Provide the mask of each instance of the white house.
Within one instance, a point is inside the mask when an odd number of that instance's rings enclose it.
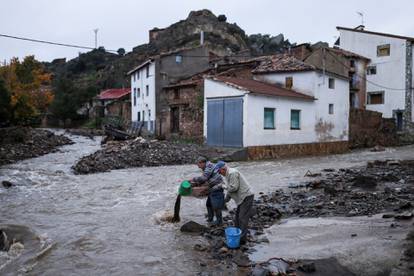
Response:
[[[208,144],[217,146],[250,147],[255,147],[281,145],[299,145],[310,144],[326,147],[331,143],[337,147],[338,141],[345,149],[348,140],[349,94],[349,80],[345,77],[321,71],[296,59],[292,56],[278,55],[253,70],[254,78],[214,77],[206,78],[204,84],[204,134]]]
[[[155,63],[150,59],[128,72],[131,78],[131,116],[133,122],[144,122],[144,127],[150,132],[154,132],[156,116],[156,112],[155,73]]]
[[[395,118],[399,129],[406,128],[404,129],[412,128],[412,123],[414,120],[414,115],[412,111],[412,91],[413,77],[412,73],[413,65],[413,48],[414,38],[376,32],[366,31],[362,25],[356,28],[337,27],[340,33],[339,46],[343,49],[368,57],[372,61],[368,64],[366,82],[367,89],[366,108],[370,110],[381,112],[385,118]]]

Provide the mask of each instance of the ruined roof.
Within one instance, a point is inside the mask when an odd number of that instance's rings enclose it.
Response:
[[[118,99],[131,93],[131,89],[129,88],[122,88],[120,89],[108,89],[101,92],[97,97],[97,99],[102,100],[107,100]]]
[[[305,100],[315,100],[315,98],[311,96],[289,89],[288,89],[267,83],[259,81],[253,79],[239,78],[226,77],[220,76],[216,76],[211,78],[214,80],[219,81],[236,88],[240,90],[245,90],[251,93],[272,96],[287,97],[300,99]]]
[[[291,55],[285,54],[280,54],[278,55],[269,56],[263,59],[260,63],[252,72],[258,74],[262,73],[281,72],[288,72],[311,71],[317,68],[300,60]]]
[[[414,37],[410,37],[397,35],[386,33],[384,33],[369,31],[359,29],[351,28],[336,26],[337,30],[345,30],[355,32],[364,33],[369,34],[382,36],[394,38],[407,40],[412,41],[414,41]]]
[[[343,57],[352,58],[364,59],[369,61],[370,59],[361,55],[357,54],[353,52],[349,51],[339,48],[333,47],[335,48],[326,48],[329,50],[333,52],[345,56]]]

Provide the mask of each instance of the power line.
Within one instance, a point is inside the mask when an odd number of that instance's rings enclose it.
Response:
[[[32,42],[48,44],[60,46],[69,47],[75,48],[92,50],[96,48],[91,47],[78,45],[61,43],[54,42],[42,40],[35,39],[24,37],[13,36],[5,34],[0,34],[0,37],[12,38],[13,39],[28,41]],[[115,50],[110,50],[104,49],[107,51],[114,52],[118,52]]]
[[[381,88],[389,90],[401,91],[405,91],[407,89],[395,88],[387,87],[376,83],[369,80],[364,76],[361,75],[356,72],[355,74],[359,76],[362,79],[368,82],[369,83]],[[335,61],[339,63],[343,66],[349,70],[354,69],[350,67],[342,62],[343,61],[338,60],[336,56],[334,55],[328,50],[329,51],[325,51],[335,59]],[[412,87],[411,89],[413,89]]]

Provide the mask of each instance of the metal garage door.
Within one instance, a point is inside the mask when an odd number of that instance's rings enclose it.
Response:
[[[212,146],[233,147],[243,147],[243,98],[228,98],[226,99],[212,99],[207,101],[207,144]]]

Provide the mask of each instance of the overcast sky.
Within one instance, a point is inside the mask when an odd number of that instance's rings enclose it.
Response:
[[[103,46],[107,49],[117,49],[122,47],[129,51],[135,46],[148,42],[148,30],[154,27],[165,27],[187,17],[191,10],[209,9],[217,15],[226,14],[229,23],[235,22],[249,34],[258,33],[275,35],[282,33],[292,42],[309,42],[326,41],[332,44],[338,34],[336,26],[354,27],[362,22],[356,11],[363,11],[367,30],[392,33],[414,37],[414,0],[348,0],[344,1],[314,0],[292,0],[288,1],[270,0],[150,0],[143,1],[139,0],[0,0],[0,34],[4,34],[94,47],[94,36],[93,29],[98,28],[98,45]],[[0,37],[0,61],[8,60],[13,56],[21,57],[34,54],[38,60],[47,61],[62,57],[72,58],[85,50],[27,42]]]

